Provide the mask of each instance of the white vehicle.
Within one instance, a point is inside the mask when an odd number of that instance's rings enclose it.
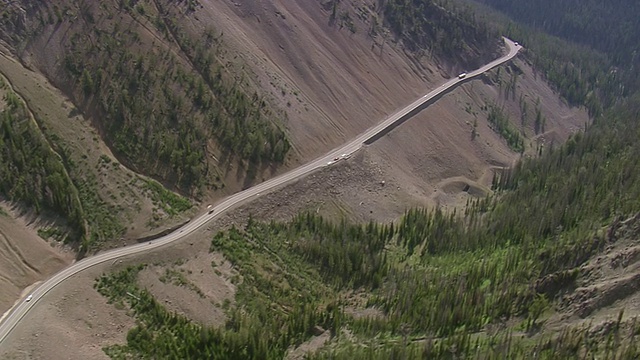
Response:
[[[26,298],[26,302],[32,301],[31,300],[32,298],[32,294],[28,295],[28,297]]]
[[[514,44],[515,46],[519,46],[519,43],[518,42],[514,42]]]
[[[214,211],[214,210],[212,206],[213,205],[208,205],[207,210],[208,208],[208,214],[212,214]]]
[[[464,72],[458,75],[459,80],[460,79],[461,79],[465,78],[467,74]]]
[[[344,159],[348,159],[350,156],[351,155],[345,153],[341,155],[341,158]]]

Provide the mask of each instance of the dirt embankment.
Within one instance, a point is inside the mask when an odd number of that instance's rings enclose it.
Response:
[[[359,18],[354,18],[355,33],[330,23],[330,14],[317,0],[287,1],[208,1],[201,1],[202,7],[196,11],[192,25],[195,29],[213,25],[222,33],[227,44],[238,53],[238,61],[246,64],[252,78],[273,100],[288,112],[288,130],[301,161],[307,160],[331,149],[353,137],[424,92],[443,79],[439,69],[425,59],[419,61],[404,52],[403,48],[390,43],[380,47],[368,34],[369,23]],[[354,12],[350,1],[339,5]],[[366,10],[373,2],[357,3]]]
[[[419,58],[406,51],[401,44],[392,43],[390,36],[371,37],[368,31],[371,25],[369,16],[354,17],[355,33],[330,23],[330,12],[314,0],[268,2],[264,1],[243,0],[239,1],[201,1],[202,6],[192,16],[191,28],[200,29],[212,25],[222,33],[229,48],[237,53],[237,62],[246,64],[245,72],[274,102],[288,112],[287,127],[299,159],[290,163],[288,168],[313,158],[347,141],[432,89],[449,77],[447,66],[425,56]],[[537,138],[538,143],[527,146],[527,153],[535,153],[540,142],[562,142],[572,133],[583,128],[588,119],[585,110],[568,107],[525,61],[517,60],[514,65],[504,66],[487,77],[465,84],[372,146],[385,172],[410,188],[409,192],[426,201],[454,206],[462,201],[466,195],[453,194],[446,188],[446,179],[460,177],[470,186],[484,193],[496,167],[509,166],[518,157],[487,123],[487,103],[497,104],[507,115],[514,128],[519,130],[529,139]],[[340,6],[354,14],[375,9],[373,2],[342,2]],[[546,120],[544,128],[534,132],[535,109],[539,110]],[[476,136],[471,137],[476,123]]]
[[[35,222],[27,222],[24,217],[17,217],[14,211],[4,202],[0,202],[0,289],[0,317],[13,306],[16,301],[20,299],[24,291],[37,282],[46,279],[52,274],[68,265],[73,261],[75,254],[70,250],[45,241],[37,235],[37,227],[42,224]]]
[[[621,310],[625,310],[621,321],[626,322],[640,315],[640,213],[635,216],[621,221],[616,221],[600,235],[603,251],[597,254],[580,266],[572,271],[576,271],[578,275],[575,281],[563,288],[558,292],[555,309],[556,313],[548,319],[546,326],[550,329],[558,329],[570,325],[585,325],[589,324],[596,328],[613,321],[617,320]]]

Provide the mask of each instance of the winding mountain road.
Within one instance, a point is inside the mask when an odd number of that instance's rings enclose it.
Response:
[[[200,228],[229,209],[273,189],[304,176],[317,169],[331,165],[344,154],[350,155],[362,147],[364,143],[393,126],[411,116],[413,112],[431,100],[455,87],[455,86],[510,60],[516,56],[521,47],[509,39],[503,38],[509,51],[506,55],[491,62],[476,70],[467,73],[463,79],[456,77],[451,79],[406,107],[365,132],[353,140],[319,158],[289,172],[242,191],[231,196],[215,206],[212,214],[205,213],[182,227],[167,235],[151,241],[109,251],[86,258],[71,265],[53,276],[38,286],[31,294],[30,300],[22,300],[4,319],[0,326],[0,347],[10,333],[23,318],[38,302],[45,295],[59,284],[74,275],[95,265],[122,257],[158,248],[187,236]]]

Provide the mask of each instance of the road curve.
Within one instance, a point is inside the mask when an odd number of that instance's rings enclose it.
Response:
[[[388,128],[411,112],[436,96],[469,79],[477,76],[515,57],[521,47],[516,45],[511,39],[503,38],[509,50],[508,54],[491,62],[476,70],[467,73],[464,79],[455,78],[451,79],[406,107],[365,132],[350,142],[298,168],[233,195],[216,205],[212,214],[206,213],[171,233],[155,240],[109,251],[81,260],[64,269],[44,282],[31,293],[32,297],[30,301],[23,301],[13,308],[11,312],[0,325],[0,345],[31,308],[46,294],[59,284],[74,275],[95,265],[122,257],[158,248],[189,235],[226,211],[256,196],[301,177],[319,168],[333,164],[335,158],[341,158],[342,154],[351,154],[360,149],[365,142],[377,134]]]

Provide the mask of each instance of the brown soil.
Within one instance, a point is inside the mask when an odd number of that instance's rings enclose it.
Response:
[[[189,281],[196,286],[216,303],[233,295],[233,286],[227,285],[228,290],[220,288],[219,284],[225,283],[230,270],[215,254],[208,254],[210,234],[200,231],[177,244],[145,254],[140,258],[122,258],[117,261],[101,264],[73,277],[51,291],[24,319],[21,323],[29,326],[18,326],[3,343],[0,349],[0,359],[21,359],[26,357],[36,359],[98,359],[107,358],[102,350],[104,346],[126,342],[126,332],[134,326],[134,319],[127,314],[127,309],[119,309],[107,303],[106,298],[99,294],[93,287],[96,278],[105,272],[120,270],[131,264],[138,264],[141,260],[148,264],[165,264],[168,268],[180,268],[193,271],[188,276]],[[160,301],[169,300],[176,304],[183,302],[182,308],[218,311],[216,305],[198,307],[190,300],[200,301],[191,290],[184,286],[171,288],[178,295],[168,294],[166,298],[160,297]],[[199,318],[213,324],[222,319],[215,313],[208,313],[213,315],[198,314]],[[205,279],[204,274],[213,272],[211,260],[216,260],[220,267],[221,277],[217,280],[215,273]],[[176,263],[192,257],[194,258],[176,267]],[[154,276],[148,276],[142,280],[154,281]],[[195,259],[194,254],[204,254]],[[200,276],[199,270],[203,270],[203,276]]]
[[[286,354],[285,359],[290,360],[300,360],[305,359],[307,353],[316,350],[320,348],[324,345],[331,340],[331,335],[329,331],[325,331],[320,335],[314,336],[294,349],[292,349]]]
[[[48,243],[38,236],[34,225],[27,223],[25,219],[20,217],[15,218],[9,215],[16,214],[4,203],[0,203],[0,207],[5,215],[0,214],[0,289],[0,316],[14,305],[15,301],[25,295],[26,290],[35,283],[45,279],[66,266],[73,260],[74,254],[69,250]]]
[[[224,261],[223,257],[217,253],[204,253],[198,254],[185,262],[179,261],[173,264],[154,265],[146,268],[139,274],[139,284],[150,291],[158,301],[162,303],[169,310],[184,315],[201,323],[213,326],[219,326],[225,323],[226,319],[222,306],[225,301],[233,303],[235,292],[235,287],[230,280],[235,273],[229,262]],[[218,266],[212,267],[212,262]]]
[[[607,236],[609,242],[604,252],[593,257],[579,268],[579,275],[574,286],[570,287],[558,300],[556,308],[557,312],[547,320],[546,327],[550,329],[559,329],[568,325],[585,325],[590,324],[595,328],[608,323],[617,319],[621,310],[624,309],[623,322],[630,320],[640,315],[640,245],[640,214],[618,224],[612,232],[609,227],[607,233],[614,236]]]
[[[47,301],[42,302],[27,314],[23,321],[33,325],[28,327],[19,326],[3,344],[0,354],[1,359],[109,359],[102,350],[104,346],[125,341],[127,330],[134,326],[134,320],[123,310],[119,310],[108,304],[106,299],[92,288],[94,279],[109,268],[110,263],[93,268],[77,276],[72,277],[61,286],[54,289],[47,295]]]
[[[373,160],[384,164],[385,177],[401,185],[413,195],[424,202],[449,208],[464,205],[467,198],[481,196],[489,192],[494,170],[512,165],[520,156],[511,150],[504,139],[493,130],[487,120],[487,111],[482,108],[488,103],[495,103],[504,108],[514,129],[521,129],[527,136],[525,156],[535,155],[537,143],[543,141],[541,136],[536,137],[533,130],[533,110],[539,97],[542,114],[547,118],[545,131],[556,135],[556,144],[564,141],[573,133],[580,131],[589,120],[585,110],[569,107],[555,95],[545,83],[533,76],[533,70],[524,61],[516,60],[513,65],[502,67],[500,76],[505,82],[509,77],[507,69],[517,68],[521,74],[517,83],[515,96],[507,95],[490,78],[497,77],[497,70],[491,71],[486,77],[471,81],[453,91],[372,145],[370,150]],[[528,114],[525,126],[521,125],[520,96],[528,105]],[[476,122],[476,137],[471,135]]]
[[[204,28],[210,24],[223,33],[225,41],[238,55],[237,60],[252,70],[255,82],[272,96],[273,100],[288,112],[288,130],[299,158],[295,163],[305,162],[345,142],[428,90],[432,84],[439,83],[442,79],[438,69],[425,61],[421,63],[406,55],[402,48],[388,43],[381,49],[375,42],[382,42],[367,35],[368,24],[359,19],[355,19],[357,31],[354,35],[347,29],[329,25],[329,15],[317,0],[285,1],[261,1],[251,0],[229,1],[208,1],[201,1],[202,8],[197,10],[192,25],[196,28]],[[350,7],[349,2],[343,2],[346,9]]]

